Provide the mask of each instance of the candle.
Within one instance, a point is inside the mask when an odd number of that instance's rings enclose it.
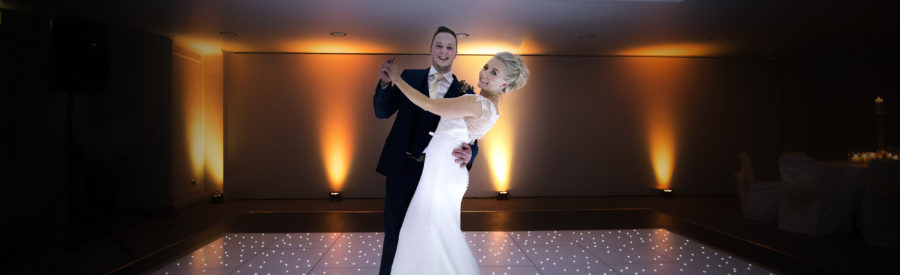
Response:
[[[875,110],[876,114],[880,114],[884,113],[884,109],[883,105],[884,101],[881,97],[876,97],[875,102]]]

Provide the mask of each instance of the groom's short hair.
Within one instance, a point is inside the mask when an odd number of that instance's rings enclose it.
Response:
[[[431,43],[429,45],[430,48],[433,44],[435,37],[440,33],[447,33],[451,34],[454,38],[455,42],[457,43],[457,47],[458,47],[458,43],[457,36],[455,32],[449,28],[445,26],[440,26],[433,35]]]

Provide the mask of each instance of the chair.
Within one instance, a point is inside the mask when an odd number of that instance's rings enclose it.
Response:
[[[900,248],[900,229],[900,200],[897,199],[900,194],[900,161],[888,160],[874,160],[869,162],[860,212],[860,228],[865,241],[870,244]]]
[[[748,219],[764,221],[774,221],[778,214],[780,194],[780,187],[778,181],[769,181],[757,182],[755,179],[752,166],[752,162],[747,153],[743,152],[737,156],[741,161],[741,170],[735,173],[735,175],[738,185],[738,192],[744,217]]]
[[[789,157],[807,157],[807,155],[805,152],[789,151],[788,152],[784,152],[783,151],[782,156]]]
[[[779,212],[777,221],[779,229],[816,236],[832,234],[840,230],[841,220],[838,211],[839,191],[825,188],[816,188],[816,167],[815,160],[809,157],[793,155],[786,155],[779,158],[779,167],[781,178],[781,191]]]

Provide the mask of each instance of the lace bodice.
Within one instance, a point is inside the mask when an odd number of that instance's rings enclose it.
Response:
[[[496,107],[493,102],[480,95],[465,95],[468,96],[475,96],[477,102],[481,103],[482,107],[482,116],[478,118],[470,117],[464,117],[468,130],[470,142],[475,139],[480,139],[490,130],[498,118],[499,114]]]
[[[480,95],[474,94],[468,94],[463,96],[473,96],[477,102],[481,103],[482,109],[482,113],[480,117],[442,118],[435,131],[435,136],[439,136],[452,137],[458,140],[468,143],[481,138],[490,130],[498,118],[499,114],[496,107],[493,102]]]

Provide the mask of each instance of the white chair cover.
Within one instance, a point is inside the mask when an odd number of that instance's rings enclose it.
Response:
[[[779,205],[780,192],[780,188],[777,181],[758,182],[755,179],[751,159],[744,151],[737,156],[741,161],[741,170],[735,174],[738,184],[738,193],[740,198],[742,209],[742,213],[745,218],[764,221],[773,221],[777,217]]]
[[[867,243],[884,246],[900,247],[900,198],[900,165],[900,161],[885,160],[870,161],[866,177],[866,184],[860,211],[860,222],[862,235]]]
[[[814,236],[824,235],[836,233],[843,228],[837,207],[840,194],[839,190],[831,190],[827,188],[817,188],[816,183],[816,165],[814,159],[802,156],[782,156],[779,160],[779,165],[781,177],[781,195],[778,219],[778,228],[784,230],[803,233]]]
[[[741,162],[741,170],[735,173],[735,175],[738,185],[738,193],[740,201],[742,205],[746,202],[749,190],[749,186],[755,179],[753,175],[752,166],[751,162],[748,155],[744,151],[737,156]]]

